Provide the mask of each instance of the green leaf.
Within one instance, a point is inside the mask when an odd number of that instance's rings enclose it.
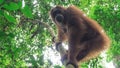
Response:
[[[55,65],[54,68],[63,68],[61,66],[57,65]]]
[[[8,10],[18,10],[19,8],[18,4],[13,2],[8,3],[10,4],[4,4],[3,7]]]
[[[18,2],[19,9],[20,8],[22,8],[22,1]]]
[[[3,16],[3,12],[4,11],[0,10],[0,16]]]
[[[4,12],[4,15],[6,19],[10,22],[16,22],[16,20],[11,14],[10,16],[8,12]]]
[[[2,4],[4,1],[5,0],[0,0],[0,4]]]
[[[8,35],[4,32],[0,30],[0,37],[1,37]]]
[[[25,7],[21,9],[22,13],[27,17],[29,18],[33,18],[32,11],[29,6],[26,5]]]
[[[15,36],[13,33],[9,33],[8,36],[12,38],[16,37]]]

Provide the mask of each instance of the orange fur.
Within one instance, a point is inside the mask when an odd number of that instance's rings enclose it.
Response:
[[[67,52],[68,63],[71,63],[76,65],[77,66],[78,66],[78,62],[81,62],[89,60],[92,58],[93,58],[97,57],[100,53],[108,48],[109,48],[110,42],[110,40],[106,34],[103,29],[97,22],[92,19],[91,19],[84,14],[81,10],[76,7],[72,5],[73,6],[71,6],[67,8],[66,8],[59,6],[56,7],[51,10],[51,16],[57,27],[58,31],[58,39],[60,42],[64,42],[66,39],[68,43],[68,54]],[[56,20],[55,19],[55,18],[57,14],[60,14],[64,16],[64,19],[62,23]]]

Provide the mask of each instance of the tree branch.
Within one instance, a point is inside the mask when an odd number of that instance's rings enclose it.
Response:
[[[63,47],[62,43],[58,44],[56,43],[55,45],[57,49],[57,50],[60,54],[61,58],[67,54],[65,53],[67,53],[65,48]],[[69,64],[67,65],[68,58],[64,58],[66,59],[62,60],[62,62],[65,67],[66,68],[75,68],[73,64]]]

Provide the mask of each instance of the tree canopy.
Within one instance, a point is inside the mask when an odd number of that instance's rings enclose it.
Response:
[[[109,36],[111,38],[112,42],[110,49],[106,52],[100,55],[98,58],[94,59],[82,64],[82,68],[105,68],[106,64],[107,63],[111,63],[113,64],[115,68],[119,68],[120,66],[120,31],[119,33],[120,29],[120,0],[0,0],[0,67],[3,68],[22,68],[20,67],[26,68],[30,67],[37,68],[63,68],[65,67],[58,63],[53,63],[54,60],[52,60],[48,57],[52,56],[48,54],[53,54],[58,57],[52,59],[60,58],[59,57],[58,53],[57,53],[52,45],[52,41],[51,40],[53,36],[53,31],[55,35],[56,33],[56,29],[55,25],[52,21],[50,17],[49,12],[54,6],[59,5],[64,6],[75,5],[85,12],[88,16],[95,20],[99,22],[99,23],[105,30]],[[58,60],[59,62],[61,61],[59,60]]]

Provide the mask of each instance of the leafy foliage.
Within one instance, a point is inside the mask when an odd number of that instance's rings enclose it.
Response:
[[[11,14],[10,16],[8,12],[4,12],[4,17],[10,22],[16,22],[16,20]]]
[[[107,33],[110,37],[112,41],[111,47],[107,53],[107,61],[114,61],[112,62],[116,63],[116,68],[119,68],[120,66],[120,51],[119,47],[120,43],[120,31],[119,33],[120,27],[120,1],[118,0],[75,0],[77,1],[71,0],[57,0],[59,1],[53,0],[0,0],[0,67],[3,68],[8,68],[6,67],[13,68],[18,68],[22,67],[25,68],[29,67],[38,68],[36,67],[43,68],[65,68],[59,65],[51,65],[53,64],[51,60],[49,58],[48,60],[44,60],[44,55],[47,53],[44,53],[45,49],[45,47],[51,48],[52,42],[51,44],[51,39],[52,37],[49,31],[48,32],[49,29],[47,25],[45,24],[49,24],[52,29],[53,27],[55,33],[56,29],[50,18],[49,13],[50,9],[56,5],[58,5],[67,6],[72,4],[77,6],[81,8],[88,16],[98,21],[104,28]],[[104,57],[100,57],[83,64],[82,65],[83,68],[104,68],[102,64],[101,64]]]
[[[4,1],[5,0],[0,0],[0,4],[2,4]]]
[[[13,2],[8,3],[10,4],[4,4],[3,7],[8,10],[12,10],[10,11],[14,10],[18,10],[19,8],[18,4]]]
[[[27,17],[29,18],[33,18],[32,11],[29,6],[26,5],[26,6],[21,9],[22,13]]]

